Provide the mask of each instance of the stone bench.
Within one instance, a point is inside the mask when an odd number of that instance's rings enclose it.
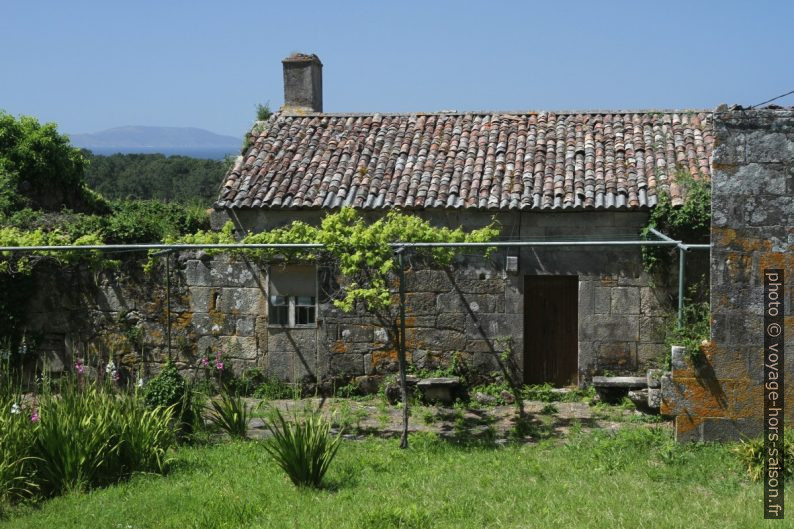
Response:
[[[647,388],[647,377],[633,377],[625,376],[611,377],[597,376],[593,377],[592,384],[602,401],[609,403],[619,403],[623,398],[627,396],[629,391]]]
[[[454,402],[456,398],[461,396],[462,385],[460,379],[456,377],[441,377],[437,378],[428,378],[420,380],[417,384],[417,388],[421,391],[423,401],[429,403],[435,403],[450,404]]]

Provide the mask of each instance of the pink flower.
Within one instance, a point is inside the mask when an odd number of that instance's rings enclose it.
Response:
[[[207,357],[204,357],[199,360],[200,366],[205,368],[209,366],[209,361]]]
[[[39,414],[37,409],[34,408],[33,412],[30,419],[32,423],[36,423],[39,422],[40,418]]]
[[[83,364],[83,360],[80,358],[78,358],[77,361],[74,366],[77,373],[80,375],[84,374],[85,369],[85,365]]]
[[[220,371],[222,371],[224,368],[224,363],[218,360],[216,360],[215,365],[216,369]]]

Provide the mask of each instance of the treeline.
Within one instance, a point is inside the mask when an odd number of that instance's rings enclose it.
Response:
[[[94,155],[88,151],[83,151],[89,162],[85,171],[85,181],[87,185],[108,199],[152,199],[170,202],[200,202],[208,206],[217,198],[219,186],[229,165],[228,161],[192,158],[184,156],[165,156],[161,154],[116,154],[109,156]]]

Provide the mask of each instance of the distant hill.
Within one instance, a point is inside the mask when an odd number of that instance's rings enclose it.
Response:
[[[180,155],[201,158],[220,159],[229,154],[239,154],[242,139],[230,136],[220,135],[200,128],[182,127],[124,126],[89,134],[70,134],[71,141],[74,146],[90,150],[95,154],[108,155],[116,153],[161,153],[167,155]]]

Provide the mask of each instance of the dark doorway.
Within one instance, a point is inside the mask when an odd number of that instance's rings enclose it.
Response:
[[[549,383],[558,387],[577,383],[578,353],[578,276],[554,276],[525,276],[524,295],[524,383],[535,384]]]

